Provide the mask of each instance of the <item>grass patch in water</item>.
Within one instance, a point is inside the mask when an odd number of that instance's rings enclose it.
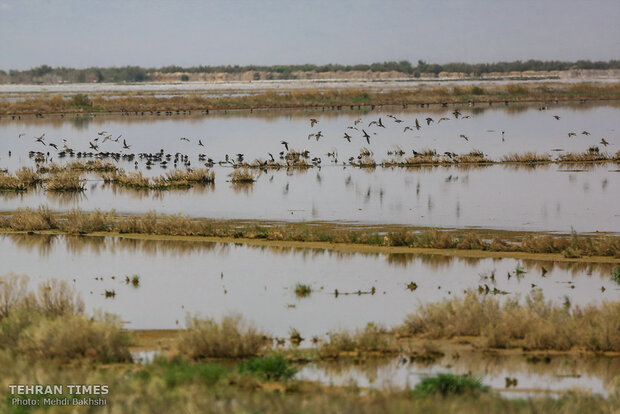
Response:
[[[467,375],[457,375],[444,373],[433,377],[425,378],[417,384],[412,393],[417,396],[429,396],[435,394],[440,394],[443,398],[449,395],[476,394],[489,391],[489,387],[483,384],[480,379]]]
[[[292,379],[297,371],[289,366],[288,362],[280,355],[272,355],[248,360],[239,365],[238,368],[239,372],[243,374],[248,374],[265,381],[286,381]]]

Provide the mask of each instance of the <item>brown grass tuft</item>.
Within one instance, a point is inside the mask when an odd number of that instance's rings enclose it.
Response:
[[[547,349],[566,350],[576,347],[594,351],[620,351],[620,302],[603,302],[600,307],[590,305],[583,308],[558,305],[544,299],[542,291],[536,290],[526,297],[525,304],[520,304],[519,299],[508,299],[502,306],[497,299],[487,296],[479,296],[470,290],[464,297],[450,299],[421,306],[417,312],[408,316],[401,330],[412,335],[422,335],[432,338],[450,338],[458,336],[468,336],[483,337],[487,339],[488,346],[500,348],[523,346],[528,349]]]
[[[224,316],[219,324],[213,319],[201,319],[194,317],[187,320],[187,330],[182,333],[177,346],[180,353],[192,359],[217,358],[241,358],[255,356],[267,345],[266,336],[244,321],[240,315]]]

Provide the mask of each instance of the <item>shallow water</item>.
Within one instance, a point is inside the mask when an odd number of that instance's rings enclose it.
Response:
[[[88,143],[104,130],[114,138],[120,135],[132,145],[131,152],[187,153],[193,167],[202,166],[196,158],[201,152],[217,161],[243,153],[246,161],[277,154],[285,148],[279,141],[286,140],[292,149],[309,149],[312,156],[321,156],[323,168],[306,171],[275,171],[260,173],[255,184],[250,186],[234,186],[227,182],[231,168],[216,167],[216,186],[159,193],[104,188],[98,177],[90,175],[86,193],[79,195],[52,195],[36,189],[23,194],[0,193],[0,210],[45,204],[56,210],[73,208],[115,210],[125,213],[139,213],[154,209],[159,212],[218,218],[252,218],[274,220],[324,220],[448,227],[484,227],[520,230],[576,231],[583,232],[605,231],[620,232],[620,185],[617,164],[611,163],[597,166],[553,165],[531,168],[506,165],[487,167],[376,168],[372,170],[338,166],[325,153],[336,153],[339,164],[358,154],[361,146],[369,147],[378,162],[392,158],[386,153],[400,147],[410,155],[412,149],[435,148],[438,152],[451,151],[460,153],[479,148],[495,160],[510,152],[565,150],[582,151],[606,138],[611,154],[618,150],[620,107],[615,105],[571,104],[538,111],[537,106],[461,107],[461,112],[472,118],[455,120],[451,108],[386,108],[374,110],[313,111],[297,110],[221,113],[204,116],[99,116],[95,118],[46,117],[42,119],[0,120],[0,167],[12,171],[24,165],[35,165],[27,151],[47,151],[51,148],[35,142],[33,137],[45,133],[48,141],[60,144],[63,137],[76,151],[88,149]],[[370,146],[353,130],[345,128],[361,117],[359,128],[381,117],[387,128],[363,127],[373,134]],[[148,171],[141,159],[136,168],[148,175],[162,175],[167,171],[157,165]],[[423,125],[420,131],[402,133],[403,125],[412,123],[416,117]],[[101,150],[122,152],[120,144],[109,142],[101,145]],[[306,134],[319,130],[326,136],[317,141]],[[118,162],[127,171],[134,171],[134,162]],[[345,130],[354,136],[350,144],[342,138]],[[398,125],[387,114],[392,114],[406,121]],[[425,116],[432,116],[436,122],[426,127]],[[310,128],[309,117],[317,118],[320,123]],[[576,131],[578,137],[569,139],[567,131]],[[451,119],[436,124],[443,115]],[[50,160],[58,162],[57,157],[51,151]],[[468,135],[469,141],[458,138],[460,134]],[[590,136],[580,135],[583,130],[590,131]]]
[[[502,395],[514,398],[525,397],[544,392],[553,394],[575,388],[605,396],[615,391],[620,373],[620,357],[578,358],[564,356],[552,357],[546,362],[531,363],[523,356],[495,356],[472,352],[455,355],[447,355],[436,360],[427,362],[412,361],[405,356],[383,360],[367,359],[358,364],[350,360],[316,363],[303,366],[297,374],[296,379],[312,380],[335,385],[356,385],[362,387],[385,388],[415,388],[416,384],[426,377],[444,373],[450,373],[458,375],[470,374],[480,379],[482,383],[500,391]],[[507,378],[511,380],[507,388]]]
[[[29,275],[32,287],[49,278],[65,279],[81,293],[89,312],[98,309],[120,315],[130,329],[170,329],[183,327],[187,313],[217,318],[236,311],[272,335],[286,336],[293,326],[306,338],[336,330],[363,328],[369,321],[391,327],[402,323],[406,315],[422,304],[461,295],[465,289],[474,289],[486,285],[509,293],[495,296],[501,300],[519,293],[522,297],[532,291],[532,284],[542,289],[548,299],[561,303],[567,300],[575,304],[599,303],[603,300],[619,300],[620,288],[611,279],[611,265],[529,261],[510,259],[470,259],[436,255],[342,253],[328,250],[263,247],[222,243],[157,241],[94,237],[21,235],[0,236],[0,254],[3,259],[1,274],[15,273]],[[297,298],[294,291],[297,283],[309,285],[313,291],[309,297]],[[125,278],[140,275],[139,288],[125,283]],[[115,298],[104,298],[104,290],[115,290]],[[525,272],[520,277],[514,273],[518,264]],[[418,288],[410,291],[407,287],[413,281]],[[545,277],[540,277],[543,265],[548,271]]]

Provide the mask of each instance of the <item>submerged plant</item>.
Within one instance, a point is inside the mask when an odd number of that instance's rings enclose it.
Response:
[[[312,288],[308,285],[306,285],[298,283],[295,287],[295,293],[298,298],[302,298],[307,297],[312,293]]]

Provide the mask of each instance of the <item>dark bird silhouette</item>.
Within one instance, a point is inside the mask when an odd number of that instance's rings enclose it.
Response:
[[[584,135],[589,136],[590,134],[589,132],[584,130],[581,134]]]
[[[603,138],[602,140],[601,138],[600,144],[604,145],[605,147],[610,144],[608,143],[610,142],[608,142]]]
[[[48,146],[55,148],[57,151],[58,149],[57,145],[53,143],[49,143]]]
[[[554,119],[559,120],[560,118],[560,116],[556,115],[554,115],[553,118],[556,118]]]
[[[317,141],[322,137],[323,137],[322,131],[318,131],[315,135],[315,137]]]
[[[345,139],[349,142],[351,142],[351,136],[346,133],[344,133],[344,139]]]
[[[543,266],[541,269],[541,274],[543,277],[547,274],[545,273],[548,273],[548,270]]]
[[[98,145],[94,144],[93,142],[89,142],[89,144],[90,148],[96,151],[98,151]]]
[[[370,136],[366,131],[362,129],[363,135],[366,140],[367,140],[368,144],[370,144]]]
[[[359,118],[354,121],[354,125],[356,125],[361,122],[361,118]]]
[[[449,118],[445,117],[441,117],[438,121],[437,123],[440,123],[442,121],[449,120]]]
[[[571,136],[576,136],[576,133],[572,132],[569,132],[568,135],[569,139]]]
[[[275,160],[272,154],[270,153],[267,154],[269,155],[272,162],[275,162]]]
[[[378,121],[377,125],[380,127],[385,128],[385,127],[382,122],[381,118],[379,118]]]
[[[427,125],[430,125],[431,122],[434,122],[432,118],[428,117],[426,119]]]
[[[462,114],[457,110],[459,109],[455,109],[452,114],[453,114],[456,119],[458,119],[458,117]]]
[[[198,145],[200,146],[204,146],[201,140],[199,138]]]
[[[468,137],[463,134],[460,134],[460,138],[462,138],[466,140],[467,141],[468,141]]]
[[[123,148],[126,149],[130,149],[131,146],[126,143],[125,139],[123,139]]]
[[[283,140],[282,142],[281,140],[281,144],[285,146],[287,152],[289,150],[288,143],[289,142],[287,142]]]
[[[314,127],[315,124],[319,122],[317,119],[312,118],[310,119],[311,127]]]
[[[185,141],[189,142],[191,141],[187,138],[183,137],[180,138],[181,141]]]
[[[413,130],[411,127],[407,126],[405,126],[403,132],[406,132],[408,130],[414,131]]]
[[[97,133],[97,134],[101,136],[107,133],[107,131],[101,131]]]
[[[420,130],[421,127],[417,118],[415,120],[415,126],[416,130]]]

